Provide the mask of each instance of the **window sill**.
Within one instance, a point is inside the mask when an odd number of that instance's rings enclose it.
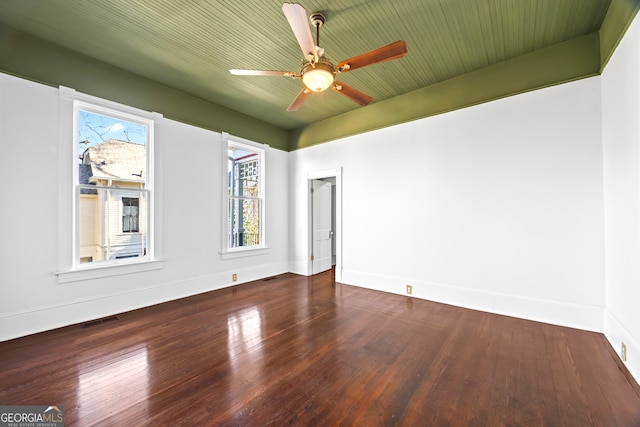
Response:
[[[159,270],[164,268],[164,260],[154,260],[152,261],[136,262],[112,264],[94,267],[94,266],[61,272],[54,273],[58,276],[58,283],[62,284],[102,278],[148,271]]]
[[[232,259],[242,257],[262,255],[269,253],[270,249],[269,247],[258,247],[260,248],[249,249],[245,249],[233,250],[219,253],[222,260],[228,259]]]

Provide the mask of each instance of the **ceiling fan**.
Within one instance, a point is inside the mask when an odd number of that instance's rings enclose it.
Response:
[[[300,72],[286,71],[253,70],[231,69],[229,73],[237,75],[272,76],[286,76],[296,78],[301,78],[305,86],[299,93],[286,110],[290,112],[298,110],[309,93],[313,92],[322,92],[330,87],[335,91],[341,93],[362,106],[366,105],[373,101],[371,97],[341,82],[335,81],[336,74],[349,71],[366,66],[403,57],[407,53],[406,42],[399,40],[379,48],[340,62],[336,66],[324,56],[324,49],[319,46],[319,29],[326,22],[323,14],[319,12],[312,13],[310,17],[311,23],[316,29],[316,42],[314,43],[307,20],[307,13],[302,5],[295,3],[284,3],[282,9],[291,27],[303,53],[304,59]]]

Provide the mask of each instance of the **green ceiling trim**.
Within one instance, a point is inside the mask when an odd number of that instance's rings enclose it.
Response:
[[[561,43],[421,89],[306,126],[292,133],[292,143],[291,150],[299,149],[379,128],[390,126],[430,116],[529,91],[575,80],[599,74],[600,62],[598,34],[593,33]]]
[[[157,112],[168,118],[218,132],[223,131],[247,139],[267,144],[278,149],[287,150],[289,143],[289,132],[276,126],[255,119],[134,74],[98,61],[5,27],[0,25],[0,71],[13,75],[57,87],[61,85],[73,88],[81,92],[145,110]]]
[[[623,37],[627,29],[632,22],[640,7],[640,0],[612,0],[599,32],[600,42],[601,72],[605,67],[617,46]]]

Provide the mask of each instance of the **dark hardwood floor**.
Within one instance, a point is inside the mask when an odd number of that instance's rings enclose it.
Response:
[[[0,405],[63,405],[67,426],[140,426],[274,426],[297,425],[328,426],[394,426],[640,426],[640,389],[617,360],[602,334],[548,325],[338,284],[329,273],[307,278],[290,274],[187,298],[119,315],[117,319],[85,327],[79,325],[0,343]]]

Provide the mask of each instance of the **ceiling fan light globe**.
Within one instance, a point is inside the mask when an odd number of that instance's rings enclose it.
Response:
[[[305,85],[311,90],[317,92],[321,92],[329,88],[333,82],[334,78],[333,74],[330,71],[318,68],[307,71],[302,78]]]
[[[301,72],[303,82],[308,89],[317,92],[321,92],[329,88],[334,81],[335,69],[331,63],[323,57],[320,61],[314,64],[306,64],[303,68]]]

